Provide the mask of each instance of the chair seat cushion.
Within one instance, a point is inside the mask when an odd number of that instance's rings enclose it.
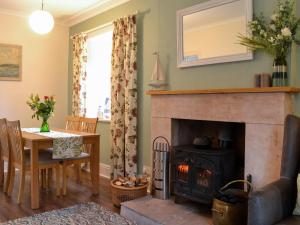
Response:
[[[69,158],[62,159],[65,160],[70,160],[83,159],[91,157],[90,156],[90,154],[83,152],[77,157]]]
[[[52,158],[52,153],[48,151],[42,150],[40,150],[39,153],[38,160],[39,164],[45,165],[46,164],[52,164],[57,162],[57,163],[60,161],[53,159]],[[25,165],[30,165],[30,151],[25,151]]]
[[[81,154],[79,156],[70,158],[67,158],[55,159],[61,161],[73,160],[80,159],[89,158],[90,156],[91,155],[85,152],[81,152]],[[49,149],[45,149],[45,151],[49,152],[51,155],[53,151],[53,149],[51,148],[47,148]]]
[[[296,216],[292,216],[294,217],[290,217],[282,221],[275,225],[299,225],[300,223],[300,217]]]

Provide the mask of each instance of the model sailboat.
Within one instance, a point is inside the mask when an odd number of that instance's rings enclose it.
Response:
[[[155,88],[159,88],[167,85],[166,78],[164,72],[163,72],[161,64],[159,59],[159,55],[156,51],[154,54],[156,56],[156,60],[152,74],[151,80],[149,84],[151,86]]]

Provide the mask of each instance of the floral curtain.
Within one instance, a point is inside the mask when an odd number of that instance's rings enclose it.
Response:
[[[115,178],[119,176],[131,176],[136,174],[137,168],[137,88],[137,45],[136,16],[132,15],[116,20],[114,23],[113,39],[112,62],[112,75],[111,79],[112,83],[111,110],[111,123],[112,145],[111,159],[112,161],[112,178]]]
[[[73,61],[73,85],[72,90],[73,88],[72,97],[72,114],[75,116],[85,116],[86,112],[86,80],[87,74],[86,70],[87,58],[87,35],[82,33],[72,37]]]

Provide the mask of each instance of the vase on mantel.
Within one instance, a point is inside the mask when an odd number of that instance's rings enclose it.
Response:
[[[49,117],[43,117],[42,124],[40,130],[40,132],[49,132],[50,131],[48,121]]]
[[[287,65],[286,58],[284,57],[276,57],[273,62],[273,66],[272,81],[272,85],[273,87],[277,87],[288,86],[288,78]]]

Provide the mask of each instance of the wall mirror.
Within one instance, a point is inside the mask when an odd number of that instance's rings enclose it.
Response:
[[[252,51],[238,43],[238,35],[241,34],[245,35],[247,32],[247,23],[252,20],[253,12],[253,5],[252,0],[210,0],[177,12],[177,55],[178,67],[182,68],[185,67],[221,63],[248,60],[254,59]]]

